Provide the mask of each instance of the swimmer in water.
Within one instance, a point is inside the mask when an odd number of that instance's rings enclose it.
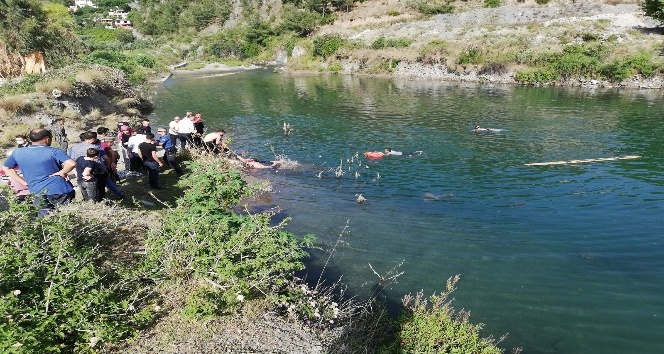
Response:
[[[403,155],[403,152],[395,151],[390,148],[386,148],[384,151],[384,155],[394,155],[399,156]]]
[[[483,128],[479,125],[476,125],[474,129],[475,132],[491,132],[492,130],[488,128]]]
[[[240,156],[237,156],[238,160],[239,160],[246,165],[252,168],[262,169],[269,168],[278,167],[280,163],[278,162],[280,161],[260,161],[255,158],[244,158]]]

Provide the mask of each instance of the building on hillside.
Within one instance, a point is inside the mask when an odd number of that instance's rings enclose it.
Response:
[[[113,18],[126,19],[128,18],[128,12],[118,9],[114,9],[116,10],[111,10],[108,12],[108,16]]]
[[[74,7],[76,7],[78,9],[84,7],[90,7],[95,8],[97,7],[92,0],[74,0]]]
[[[126,29],[133,29],[133,25],[132,25],[131,21],[127,20],[115,20],[113,24],[115,28]]]

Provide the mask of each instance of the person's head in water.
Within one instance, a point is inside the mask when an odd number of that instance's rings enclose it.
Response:
[[[392,149],[390,148],[386,148],[384,151],[386,154],[392,152]]]
[[[480,125],[476,125],[474,129],[477,130],[481,129]]]

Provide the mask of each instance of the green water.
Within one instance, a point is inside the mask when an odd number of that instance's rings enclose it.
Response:
[[[260,70],[206,78],[174,77],[157,89],[155,117],[163,124],[188,110],[202,112],[208,126],[225,128],[235,150],[267,160],[281,153],[300,163],[296,170],[256,171],[255,175],[272,180],[275,194],[263,200],[259,208],[280,207],[278,218],[293,217],[288,228],[299,235],[314,233],[322,243],[334,244],[347,222],[348,232],[324,273],[329,280],[342,276],[351,291],[361,297],[371,292],[377,280],[368,263],[382,274],[402,262],[403,275],[385,292],[390,306],[397,309],[400,295],[422,289],[428,292],[442,290],[447,276],[461,274],[455,305],[472,310],[471,320],[486,323],[486,331],[497,336],[509,332],[505,347],[522,346],[525,353],[663,353],[664,315],[664,173],[664,93],[651,91],[614,91],[467,85],[338,76],[287,76]],[[641,155],[642,159],[577,165],[529,167],[524,163],[620,156]],[[351,158],[358,152],[380,150],[389,146],[406,154],[377,160]],[[327,255],[316,253],[308,265],[314,272],[321,269]],[[491,133],[472,133],[474,124],[501,130]],[[346,174],[336,179],[333,169],[341,164]],[[286,137],[281,126],[285,120],[294,128]],[[354,199],[361,193],[368,201],[360,205]]]

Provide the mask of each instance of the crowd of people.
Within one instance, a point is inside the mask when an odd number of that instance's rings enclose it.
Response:
[[[157,190],[162,189],[159,183],[160,169],[166,166],[172,167],[177,175],[181,176],[185,173],[177,159],[178,152],[187,149],[201,149],[213,155],[229,151],[224,139],[225,130],[219,129],[206,133],[201,115],[188,112],[183,118],[176,117],[169,123],[168,128],[158,128],[155,136],[148,119],[144,119],[132,130],[129,117],[123,117],[114,132],[105,127],[100,127],[93,131],[85,131],[79,135],[80,142],[70,144],[64,126],[64,118],[56,119],[50,127],[33,129],[27,136],[16,136],[16,148],[7,152],[8,156],[0,170],[1,181],[10,186],[19,198],[23,199],[30,194],[35,195],[34,202],[39,208],[39,216],[43,216],[59,205],[72,202],[75,198],[75,188],[69,177],[70,173],[75,174],[76,184],[83,200],[99,202],[107,198],[107,188],[118,200],[126,197],[118,185],[121,181],[117,163],[122,163],[130,173],[147,174],[148,187]],[[159,147],[163,148],[163,155],[159,153]]]

